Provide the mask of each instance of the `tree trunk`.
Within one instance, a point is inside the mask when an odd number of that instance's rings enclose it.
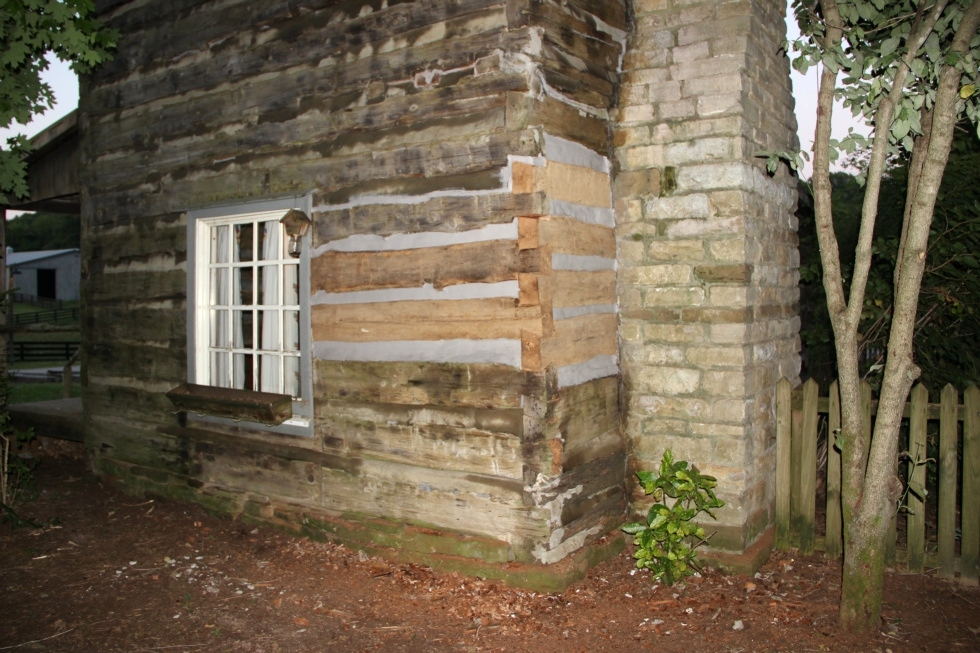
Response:
[[[839,618],[843,629],[853,632],[868,632],[879,626],[886,539],[890,521],[904,487],[893,471],[898,454],[898,439],[905,402],[919,371],[913,360],[913,338],[921,281],[925,266],[930,229],[936,200],[951,146],[956,119],[961,73],[948,65],[940,73],[934,108],[927,120],[924,157],[915,157],[922,168],[915,171],[908,194],[911,202],[903,229],[901,256],[897,262],[894,309],[888,344],[888,352],[874,431],[868,454],[854,445],[861,439],[845,438],[842,458],[845,543],[842,593]],[[951,50],[963,54],[969,51],[969,44],[980,26],[980,0],[975,0],[965,12]],[[845,401],[842,391],[842,419],[849,426],[843,431],[846,437],[854,421],[846,419],[846,412],[859,409],[859,402]],[[876,148],[879,135],[887,132],[890,119],[876,125]],[[850,351],[837,350],[848,358],[846,368],[851,366]]]

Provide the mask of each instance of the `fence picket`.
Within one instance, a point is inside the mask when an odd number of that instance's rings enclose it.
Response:
[[[939,562],[939,576],[953,578],[955,569],[955,538],[956,514],[958,421],[957,417],[958,401],[958,391],[949,383],[942,391],[941,402],[940,435],[938,471],[939,478],[938,499],[938,531],[937,535]]]
[[[841,460],[840,451],[836,445],[836,437],[841,427],[840,399],[838,382],[834,381],[830,387],[828,407],[827,478],[826,516],[825,537],[825,555],[832,559],[839,559],[842,554],[842,544],[841,479]]]
[[[790,548],[791,487],[792,387],[789,381],[784,378],[777,383],[776,390],[776,501],[775,510],[776,532],[776,547],[783,548]]]
[[[800,494],[795,515],[795,525],[799,538],[799,548],[803,555],[810,555],[814,549],[814,529],[816,490],[816,462],[819,386],[814,379],[810,379],[803,385],[803,404],[801,428],[799,434],[799,464],[797,475],[800,480]]]
[[[917,495],[918,488],[924,488],[926,477],[925,471],[927,414],[929,399],[929,391],[921,384],[912,389],[911,396],[910,425],[909,445],[908,452],[912,459],[908,464],[908,476],[911,490],[906,495],[907,519],[907,564],[910,572],[921,572],[924,567],[925,539],[925,509],[924,498]]]
[[[961,580],[968,584],[977,585],[980,559],[980,414],[980,390],[976,386],[972,386],[964,392],[963,467],[963,474],[961,518]]]
[[[955,387],[948,385],[942,390],[940,404],[929,404],[929,390],[922,385],[913,389],[905,410],[909,431],[908,451],[913,460],[904,462],[910,484],[917,490],[907,494],[908,515],[904,559],[910,571],[921,571],[927,566],[937,565],[941,576],[952,577],[958,568],[961,582],[977,585],[980,574],[980,389],[972,386],[964,392],[962,405]],[[827,557],[839,558],[841,554],[843,522],[840,451],[834,445],[841,421],[839,386],[834,381],[828,399],[820,398],[817,383],[810,381],[794,391],[784,378],[776,388],[776,466],[776,525],[777,547],[785,549],[796,545],[804,555],[819,547],[814,531],[816,448],[820,413],[828,414],[827,491],[826,527],[823,547]],[[927,552],[926,515],[934,503],[926,500],[926,466],[913,461],[924,462],[929,455],[926,449],[929,423],[939,420],[938,487],[935,504],[938,510],[937,554]],[[868,452],[875,406],[869,384],[861,383],[861,427]],[[890,565],[896,558],[895,519],[884,553]],[[956,557],[957,506],[960,510],[961,543],[959,561]],[[958,470],[959,420],[963,422],[962,470]],[[895,473],[900,469],[896,459]]]

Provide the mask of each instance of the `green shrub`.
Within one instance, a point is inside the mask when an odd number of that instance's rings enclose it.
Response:
[[[722,507],[724,503],[716,497],[713,491],[717,484],[715,477],[703,475],[686,461],[674,461],[672,452],[668,449],[664,453],[658,474],[648,471],[637,471],[637,476],[646,495],[653,495],[655,502],[648,511],[646,523],[636,522],[625,525],[622,530],[634,536],[636,567],[651,570],[654,581],[663,581],[669,586],[698,570],[695,548],[706,541],[705,530],[693,522],[695,517],[703,512],[715,518],[711,510]]]

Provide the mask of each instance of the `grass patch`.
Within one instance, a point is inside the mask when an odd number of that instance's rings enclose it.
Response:
[[[59,381],[50,383],[11,383],[9,387],[9,403],[14,404],[53,400],[62,398],[62,385]],[[81,386],[77,382],[71,385],[71,397],[81,397]]]

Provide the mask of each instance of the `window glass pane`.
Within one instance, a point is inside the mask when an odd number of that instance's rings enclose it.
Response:
[[[254,244],[253,239],[254,227],[252,223],[244,223],[235,226],[236,238],[235,260],[244,262],[253,260],[253,252]]]
[[[278,220],[272,220],[259,223],[259,260],[277,260],[281,258],[280,235],[282,228]]]
[[[299,335],[299,311],[283,311],[283,350],[288,351],[299,352],[300,348]]]
[[[234,281],[237,288],[233,293],[235,304],[247,306],[253,304],[253,270],[250,266],[249,267],[234,268]]]
[[[259,355],[260,381],[260,385],[259,390],[265,392],[280,393],[282,388],[280,376],[281,372],[281,360],[279,356],[271,355]]]
[[[259,311],[259,339],[258,348],[267,351],[281,351],[281,343],[279,325],[279,311]]]
[[[251,348],[253,340],[253,311],[234,311],[233,323],[234,329],[234,347],[238,349],[247,348]]]
[[[230,346],[229,333],[229,312],[224,310],[210,310],[210,321],[211,325],[210,332],[210,347],[225,348]]]
[[[229,262],[231,227],[229,225],[211,227],[211,252],[210,263],[225,263]]]
[[[229,280],[231,271],[227,268],[215,268],[211,270],[211,305],[226,305],[229,303],[230,289]]]
[[[300,358],[293,356],[287,356],[283,358],[283,376],[284,386],[282,390],[283,394],[288,394],[294,398],[301,398],[300,369]]]
[[[278,266],[274,265],[260,266],[258,272],[258,276],[259,304],[276,306],[279,305],[279,297]]]
[[[253,382],[252,355],[248,354],[237,353],[233,355],[234,365],[234,381],[232,387],[239,389],[254,390]]]
[[[231,356],[225,352],[217,351],[211,351],[211,375],[210,384],[222,388],[226,388],[230,385],[231,379],[231,370],[227,367],[231,360]]]
[[[284,305],[291,306],[299,305],[299,287],[298,264],[287,264],[282,267],[283,279],[283,291],[282,300]]]

